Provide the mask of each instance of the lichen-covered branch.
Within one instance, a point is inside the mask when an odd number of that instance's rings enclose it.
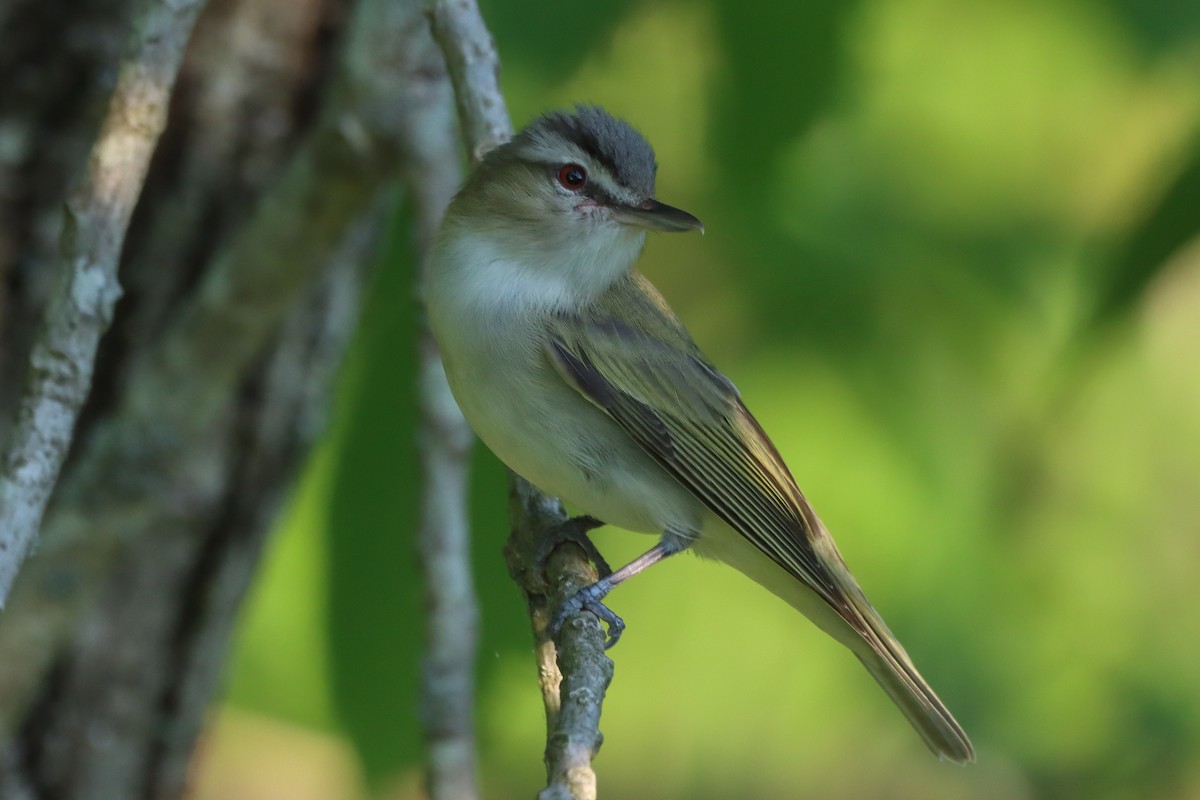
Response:
[[[109,325],[120,291],[116,276],[124,238],[156,145],[166,123],[168,103],[195,20],[205,0],[150,0],[134,25],[128,54],[122,63],[113,95],[81,182],[66,203],[58,280],[30,355],[30,366],[8,447],[0,464],[0,607],[4,606],[21,563],[34,546],[47,505],[71,443],[76,421],[91,387],[97,346]]]
[[[598,578],[581,547],[569,541],[555,546],[547,559],[545,541],[568,518],[560,502],[541,493],[517,475],[510,476],[510,518],[514,530],[505,551],[509,569],[527,598],[534,633],[539,680],[547,717],[547,786],[540,795],[542,800],[591,800],[596,797],[596,779],[590,763],[602,740],[598,726],[603,699],[612,676],[613,664],[604,653],[604,636],[597,619],[587,614],[576,615],[561,630],[557,646],[547,630],[551,616],[563,599]],[[455,91],[463,135],[473,162],[512,136],[512,127],[498,81],[499,63],[493,41],[474,0],[435,0],[429,9],[433,33],[444,52]]]

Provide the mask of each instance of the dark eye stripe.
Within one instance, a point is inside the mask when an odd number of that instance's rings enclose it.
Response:
[[[584,196],[595,201],[601,205],[615,205],[619,202],[595,180],[591,180],[581,193]]]

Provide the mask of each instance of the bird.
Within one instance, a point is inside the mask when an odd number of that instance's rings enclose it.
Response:
[[[973,762],[976,753],[966,733],[921,675],[851,574],[827,529],[806,499],[773,443],[747,408],[736,386],[709,361],[658,290],[635,267],[648,232],[704,231],[699,218],[655,198],[656,156],[648,140],[630,124],[595,105],[545,113],[482,158],[448,206],[430,248],[424,286],[426,313],[441,355],[448,384],[463,414],[484,444],[515,473],[602,523],[659,536],[650,550],[567,600],[554,623],[586,608],[608,623],[611,645],[625,625],[601,600],[614,586],[669,556],[686,550],[730,565],[790,604],[857,657],[938,757],[959,763]]]

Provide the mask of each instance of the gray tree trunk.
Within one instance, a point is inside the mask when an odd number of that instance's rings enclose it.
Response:
[[[394,90],[403,81],[439,70],[407,45],[425,26],[422,3],[330,0],[213,0],[197,23],[136,213],[125,237],[118,278],[125,292],[96,361],[94,382],[41,531],[38,554],[22,567],[0,626],[0,798],[173,798],[181,794],[191,753],[224,658],[229,632],[281,498],[322,426],[333,376],[355,323],[365,263],[376,242],[409,136]],[[58,255],[63,196],[83,169],[139,4],[123,0],[13,0],[0,8],[0,70],[14,89],[0,95],[0,452],[6,452],[36,325],[45,308]]]

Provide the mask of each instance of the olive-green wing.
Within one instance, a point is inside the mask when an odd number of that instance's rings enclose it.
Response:
[[[637,327],[625,321],[606,314],[602,306],[579,315],[558,315],[549,325],[546,353],[564,379],[625,429],[640,446],[719,517],[795,577],[805,582],[837,611],[847,606],[839,586],[813,551],[812,542],[822,528],[772,443],[742,402],[734,385],[706,361],[680,324],[664,309],[641,303]]]
[[[975,758],[968,736],[922,677],[849,574],[812,509],[804,499],[775,448],[743,404],[734,386],[708,363],[654,289],[636,273],[580,313],[556,316],[548,325],[545,352],[564,380],[606,413],[650,455],[729,526],[818,595],[856,631],[871,649],[854,651],[935,753],[962,763]],[[835,560],[828,567],[813,549],[818,541],[826,558]]]

